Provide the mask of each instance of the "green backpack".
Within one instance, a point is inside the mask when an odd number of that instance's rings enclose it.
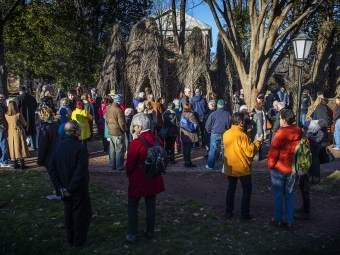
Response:
[[[309,143],[308,142],[307,138],[302,138],[299,143],[296,147],[294,153],[292,165],[292,172],[295,174],[300,175],[298,176],[307,174],[311,166],[312,162],[312,155]]]

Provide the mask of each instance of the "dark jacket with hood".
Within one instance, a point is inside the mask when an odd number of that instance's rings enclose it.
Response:
[[[40,127],[38,129],[39,138],[38,139],[38,146],[39,150],[38,151],[37,164],[38,166],[42,166],[42,165],[48,168],[52,153],[54,147],[60,140],[60,136],[58,130],[59,130],[59,126],[55,121],[51,120],[50,121],[46,121],[42,122]]]
[[[40,99],[41,100],[40,107],[47,106],[54,112],[52,113],[56,113],[56,110],[53,102],[53,98],[50,96],[45,96]]]
[[[193,106],[193,111],[197,113],[199,117],[199,121],[203,122],[204,115],[206,112],[208,108],[208,105],[206,99],[200,96],[202,95],[199,94],[194,96],[193,96],[190,101],[190,102]]]
[[[302,93],[301,98],[301,114],[307,114],[308,110],[308,108],[311,104],[311,101],[309,95],[305,93]]]
[[[164,125],[165,126],[169,128],[168,132],[168,136],[172,137],[176,137],[178,133],[179,121],[175,112],[175,111],[167,109],[163,114],[162,117]]]
[[[27,123],[26,127],[24,128],[26,133],[26,136],[35,135],[36,135],[35,114],[35,112],[37,108],[37,103],[36,98],[26,93],[22,93],[22,94],[18,96],[15,100],[17,104],[18,108],[18,109],[24,118]]]
[[[7,107],[4,105],[0,104],[0,130],[1,134],[3,132],[7,132],[8,130],[8,125],[7,121],[5,117],[5,115],[7,111]]]

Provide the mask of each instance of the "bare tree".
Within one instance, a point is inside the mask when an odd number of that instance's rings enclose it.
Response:
[[[242,45],[242,37],[240,36],[238,24],[233,13],[233,5],[235,1],[225,0],[221,1],[211,0],[205,0],[209,6],[220,33],[235,63],[237,72],[246,95],[251,95],[246,100],[247,105],[252,105],[258,93],[263,90],[272,69],[269,68],[279,62],[274,59],[279,59],[280,55],[284,53],[290,43],[292,34],[296,33],[296,29],[302,21],[310,15],[322,1],[317,0],[301,1],[297,2],[286,0],[277,1],[259,0],[240,1],[242,8],[247,11],[249,18],[249,30],[250,36],[249,55],[249,62],[245,57]],[[301,10],[298,15],[293,12],[294,8]]]

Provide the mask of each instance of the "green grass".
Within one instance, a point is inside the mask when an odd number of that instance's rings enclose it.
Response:
[[[61,201],[47,201],[45,195],[50,194],[53,188],[49,180],[43,177],[38,172],[22,173],[2,172],[0,176],[0,200],[5,200],[9,202],[8,206],[0,209],[0,254],[124,254],[167,254],[171,255],[186,254],[280,254],[340,254],[339,240],[332,237],[318,236],[303,229],[280,229],[272,226],[267,222],[258,220],[248,221],[242,221],[235,219],[228,221],[221,217],[220,213],[210,209],[201,202],[190,199],[169,202],[166,198],[158,199],[157,204],[155,239],[147,241],[142,235],[145,223],[145,205],[141,201],[140,206],[138,244],[133,246],[127,245],[124,241],[124,237],[127,232],[127,194],[123,191],[119,191],[96,185],[90,184],[91,199],[93,210],[93,218],[89,233],[90,238],[95,238],[95,244],[91,247],[77,252],[65,245],[66,236],[63,219],[63,206]],[[323,185],[339,181],[339,174],[323,179]],[[268,181],[267,175],[253,177],[267,187]]]

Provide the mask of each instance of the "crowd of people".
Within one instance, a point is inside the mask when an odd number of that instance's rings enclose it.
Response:
[[[143,166],[148,150],[142,140],[145,139],[151,146],[158,138],[158,144],[168,151],[171,164],[176,164],[175,153],[182,153],[184,161],[184,169],[197,167],[191,157],[191,150],[202,147],[206,149],[206,171],[214,171],[217,160],[222,160],[224,173],[228,176],[228,188],[226,198],[226,217],[230,220],[234,215],[234,199],[238,178],[243,190],[241,209],[241,219],[253,219],[250,204],[252,189],[252,162],[265,158],[262,148],[263,143],[269,147],[267,158],[271,177],[274,205],[274,217],[270,220],[275,225],[291,227],[294,219],[309,219],[310,204],[309,189],[309,174],[299,177],[299,186],[303,200],[303,206],[294,209],[294,194],[292,188],[296,179],[292,170],[294,151],[303,136],[303,127],[305,128],[313,156],[312,172],[320,172],[319,152],[332,119],[334,124],[335,149],[340,149],[340,105],[340,97],[336,97],[336,107],[330,117],[326,101],[320,91],[313,105],[314,110],[312,120],[306,121],[308,109],[312,101],[306,89],[301,96],[301,127],[295,126],[295,115],[290,109],[290,99],[284,87],[275,93],[271,91],[258,95],[255,105],[246,106],[243,89],[234,93],[232,110],[226,109],[226,103],[214,93],[204,96],[201,89],[196,89],[193,96],[188,88],[177,98],[167,104],[164,96],[156,99],[148,86],[134,98],[130,107],[126,107],[123,95],[113,90],[105,97],[99,96],[95,87],[87,94],[80,83],[73,89],[67,92],[60,88],[54,100],[47,87],[40,83],[37,88],[35,97],[28,94],[24,85],[19,88],[19,96],[6,102],[6,98],[0,94],[0,129],[1,167],[26,168],[24,158],[29,157],[29,147],[33,150],[38,149],[37,165],[45,167],[55,188],[54,194],[46,197],[50,199],[63,199],[65,210],[65,220],[67,232],[67,244],[76,247],[84,247],[92,244],[92,240],[87,239],[87,232],[91,221],[92,211],[88,187],[89,177],[88,160],[89,154],[87,148],[89,141],[96,137],[102,140],[103,150],[109,157],[109,171],[126,172],[129,179],[128,196],[128,214],[129,232],[125,240],[130,243],[137,243],[138,205],[141,197],[145,197],[147,222],[144,234],[148,239],[152,239],[154,232],[156,195],[165,190],[162,175],[152,178],[146,177],[143,172]],[[282,202],[284,198],[285,204],[285,220],[282,219]],[[94,122],[98,131],[94,135]]]

